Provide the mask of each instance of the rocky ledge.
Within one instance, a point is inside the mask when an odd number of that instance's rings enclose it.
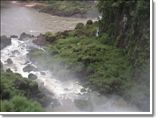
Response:
[[[0,42],[0,49],[2,49],[9,45],[11,45],[11,38],[8,37],[4,35],[2,37],[1,35]]]

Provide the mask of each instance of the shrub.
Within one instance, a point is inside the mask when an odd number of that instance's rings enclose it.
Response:
[[[15,96],[10,100],[8,101],[4,100],[6,101],[1,101],[1,111],[4,112],[39,112],[43,111],[43,110],[40,104],[34,101],[30,100],[29,100],[26,98],[22,96]]]
[[[84,26],[84,24],[82,23],[78,23],[75,28],[76,29],[82,29]]]
[[[46,41],[50,42],[54,42],[56,40],[56,36],[53,36],[55,35],[50,32],[46,32],[45,35]]]
[[[88,20],[86,24],[88,25],[92,25],[93,23],[93,21],[92,20]]]
[[[29,80],[26,78],[24,78],[19,74],[14,73],[9,71],[10,72],[7,72],[1,71],[1,89],[0,91],[1,103],[2,101],[1,105],[2,111],[40,111],[41,108],[37,102],[29,100],[30,99],[38,99],[38,96],[42,94],[40,91],[39,91],[37,82],[30,80]],[[23,104],[17,104],[18,102]],[[15,109],[16,108],[18,109]],[[24,109],[25,108],[27,109]]]

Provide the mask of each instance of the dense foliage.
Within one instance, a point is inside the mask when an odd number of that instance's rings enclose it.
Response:
[[[150,1],[146,0],[117,0],[119,1],[113,0],[100,0],[98,7],[100,11],[102,14],[102,19],[100,22],[100,30],[101,34],[106,33],[108,34],[110,38],[108,42],[117,46],[118,47],[123,49],[128,55],[129,59],[133,66],[138,67],[146,63],[149,63],[149,55],[150,47],[149,49],[150,38],[149,40],[150,32]]]
[[[122,95],[128,99],[135,103],[144,110],[149,108],[149,104],[149,100],[148,102],[150,96],[149,91],[150,82],[149,75],[149,61],[150,49],[149,45],[150,41],[149,34],[150,36],[150,25],[149,14],[150,5],[149,1],[143,0],[100,0],[98,4],[99,11],[102,13],[102,19],[93,23],[93,22],[89,20],[86,25],[81,23],[77,24],[75,29],[70,31],[59,32],[55,34],[49,32],[43,35],[45,36],[45,40],[50,43],[44,47],[45,51],[41,50],[32,50],[28,56],[30,57],[30,60],[37,64],[40,68],[51,69],[55,75],[65,73],[65,71],[69,77],[69,74],[74,74],[88,84],[91,88],[100,92],[104,94],[110,94],[114,93]],[[12,110],[16,105],[16,100],[21,103],[21,99],[25,102],[21,108],[25,107],[26,110],[35,105],[37,105],[36,103],[32,103],[27,107],[24,105],[29,104],[24,97],[19,97],[22,96],[31,97],[33,92],[29,89],[36,89],[36,84],[25,79],[19,80],[23,78],[20,76],[2,72],[2,88],[1,92],[2,100],[5,103],[1,106],[7,108],[4,110]],[[65,3],[68,1],[63,1],[64,4],[58,3],[53,1],[49,1],[52,5],[58,6],[56,9],[60,8],[61,11],[66,11],[69,15],[69,12],[74,11],[79,8],[73,6],[69,6]],[[37,110],[33,108],[32,110],[40,111],[38,109],[39,106],[37,106]],[[99,28],[99,36],[96,35],[98,30]],[[15,111],[22,110],[17,108]],[[65,79],[66,77],[64,74],[63,76]],[[144,107],[146,104],[147,108]]]
[[[36,111],[36,112],[40,111],[44,111],[43,110],[41,106],[38,102],[35,101],[37,96],[40,95],[40,92],[38,88],[38,84],[34,81],[24,78],[19,74],[14,73],[9,70],[5,72],[1,70],[1,88],[0,92],[1,102],[1,111],[4,112],[32,112]]]
[[[63,71],[63,70],[70,74],[74,74],[79,77],[87,79],[93,89],[96,89],[103,93],[121,93],[124,88],[125,90],[126,86],[128,86],[130,82],[131,70],[131,66],[130,66],[126,56],[125,55],[122,50],[118,49],[114,46],[110,45],[106,45],[102,43],[102,38],[97,37],[95,36],[97,27],[98,27],[98,23],[97,22],[93,23],[90,22],[92,21],[87,21],[87,25],[85,25],[85,26],[80,23],[76,26],[75,30],[66,32],[66,34],[63,32],[59,35],[63,37],[57,37],[57,33],[56,35],[56,39],[58,40],[55,41],[46,48],[47,53],[42,52],[44,51],[36,50],[32,51],[29,55],[30,55],[32,61],[38,62],[39,65],[43,67],[51,69],[56,74]],[[48,36],[51,36],[49,32],[44,35]],[[102,37],[107,39],[109,39],[106,37]]]

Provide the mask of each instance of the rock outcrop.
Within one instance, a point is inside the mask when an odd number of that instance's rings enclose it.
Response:
[[[37,36],[35,40],[33,40],[33,43],[37,45],[42,46],[46,44],[47,42],[45,36],[46,35],[41,34]]]
[[[8,36],[3,35],[2,37],[1,35],[0,42],[0,49],[2,49],[9,45],[11,45],[11,38],[6,37]]]
[[[13,62],[9,57],[6,62],[8,63],[6,64],[13,64]]]
[[[35,74],[31,73],[28,75],[28,78],[33,80],[37,79],[37,76]]]
[[[35,37],[32,35],[28,34],[24,32],[20,35],[20,36],[19,40],[30,40],[28,39]]]
[[[23,71],[26,72],[37,71],[37,68],[30,64],[29,64],[23,68]]]

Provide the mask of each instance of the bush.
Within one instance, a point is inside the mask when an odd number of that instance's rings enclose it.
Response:
[[[99,37],[99,41],[103,44],[112,44],[112,40],[109,38],[108,34],[105,33],[103,34]]]
[[[46,41],[50,42],[54,42],[56,40],[56,36],[53,36],[55,35],[50,32],[46,32],[45,35]]]
[[[93,23],[93,21],[92,20],[88,20],[86,24],[87,25],[92,25]]]
[[[75,28],[76,29],[82,29],[84,26],[84,24],[82,23],[78,23]]]
[[[40,104],[34,101],[28,99],[22,96],[14,96],[11,100],[7,101],[6,100],[1,102],[1,112],[39,112],[43,111],[43,110]]]
[[[41,106],[38,105],[41,105],[36,102],[28,99],[34,99],[35,101],[36,97],[38,100],[38,96],[42,94],[40,91],[39,91],[37,82],[30,80],[29,80],[26,78],[24,78],[19,74],[14,73],[9,71],[10,72],[7,72],[1,71],[1,89],[0,91],[1,103],[2,101],[1,105],[2,111],[41,111]],[[19,104],[20,103],[22,104]]]

